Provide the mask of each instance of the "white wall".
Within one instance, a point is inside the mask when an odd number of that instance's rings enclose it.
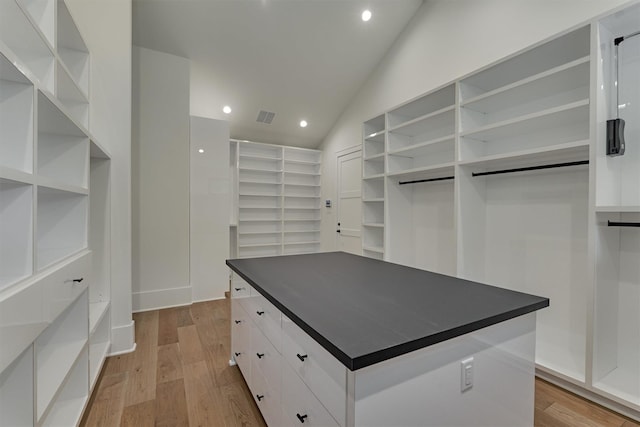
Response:
[[[191,291],[189,280],[189,61],[183,58],[139,47],[133,47],[133,128],[132,139],[133,207],[133,312],[162,307],[187,304],[191,302]]]
[[[426,0],[376,69],[341,116],[321,146],[323,153],[322,199],[336,199],[336,169],[335,153],[345,148],[361,143],[361,127],[363,122],[401,103],[431,90],[564,30],[586,21],[595,16],[628,2],[621,0]],[[335,250],[335,210],[326,209],[323,213],[321,240],[323,250]]]
[[[191,175],[190,188],[190,229],[190,276],[193,301],[197,301],[224,298],[224,292],[229,290],[229,270],[224,261],[229,257],[229,213],[231,204],[229,155],[230,147],[228,122],[198,117],[191,117],[190,142],[190,171]]]
[[[131,57],[132,23],[131,0],[98,1],[94,0],[66,0],[91,54],[90,109],[90,129],[95,138],[110,152],[112,169],[111,220],[111,284],[112,353],[124,352],[134,348],[134,332],[131,314]]]

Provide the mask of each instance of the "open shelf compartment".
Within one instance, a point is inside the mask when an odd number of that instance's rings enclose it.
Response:
[[[79,91],[83,94],[85,99],[89,99],[89,72],[90,64],[89,51],[64,0],[58,0],[57,22],[57,50],[60,58],[65,67],[69,71],[69,76]]]
[[[0,178],[0,291],[5,288],[32,274],[33,268],[33,186]]]
[[[0,415],[0,427],[34,426],[33,413],[34,378],[33,363],[33,346],[30,345],[13,363],[0,373]]]
[[[6,57],[0,54],[0,128],[4,131],[0,135],[0,166],[13,169],[27,173],[33,173],[33,155],[34,109],[33,104],[34,86]]]

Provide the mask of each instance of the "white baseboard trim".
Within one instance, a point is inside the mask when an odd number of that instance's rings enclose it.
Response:
[[[140,312],[158,309],[189,305],[192,301],[192,290],[191,286],[186,286],[184,287],[158,290],[142,292],[136,292],[132,294],[132,312]]]
[[[111,347],[109,355],[110,356],[118,355],[128,353],[135,351],[136,346],[135,339],[135,322],[132,320],[128,325],[113,327],[111,331]]]
[[[198,300],[194,300],[193,303],[205,302],[210,301],[223,300],[227,297],[223,296],[222,297],[210,298],[202,299]]]

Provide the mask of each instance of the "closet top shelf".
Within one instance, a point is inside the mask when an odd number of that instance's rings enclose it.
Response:
[[[549,299],[407,267],[342,252],[328,252],[315,254],[227,260],[227,265],[246,280],[287,316],[349,369],[355,370],[547,307]],[[326,307],[332,307],[331,316],[327,315]]]

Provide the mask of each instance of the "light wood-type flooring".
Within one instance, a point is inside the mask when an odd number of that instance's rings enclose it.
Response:
[[[81,426],[172,426],[199,427],[266,426],[237,367],[228,366],[230,351],[229,299],[215,301],[198,303],[189,306],[134,314],[137,348],[133,353],[108,358],[82,421]],[[535,427],[595,426],[618,427],[639,427],[639,424],[538,379],[536,379]]]

